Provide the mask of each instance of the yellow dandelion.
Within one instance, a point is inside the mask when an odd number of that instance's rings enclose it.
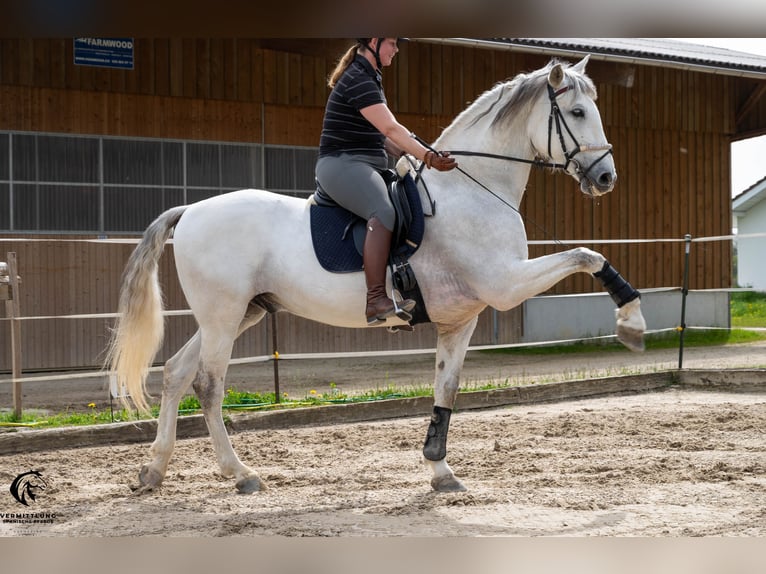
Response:
[[[317,391],[312,389],[308,392],[312,395],[316,395],[317,393]]]
[[[96,406],[97,405],[93,402],[92,402],[87,405],[90,408],[95,408]]]

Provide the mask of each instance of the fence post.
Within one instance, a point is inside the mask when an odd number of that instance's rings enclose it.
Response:
[[[690,250],[692,239],[691,234],[685,234],[685,252],[682,294],[681,321],[678,329],[680,333],[679,348],[679,357],[678,368],[679,370],[683,368],[684,337],[686,328],[686,307],[688,291],[689,262],[690,260]]]
[[[8,290],[4,294],[6,310],[6,316],[10,319],[12,376],[14,415],[18,421],[22,418],[22,384],[20,380],[21,376],[22,352],[21,346],[20,299],[19,287],[20,281],[18,275],[17,258],[15,252],[7,252],[7,263],[0,265],[0,275],[7,275]]]
[[[273,361],[274,379],[275,399],[275,403],[281,403],[280,391],[279,370],[278,363],[279,359],[278,346],[277,317],[276,312],[271,312],[271,329],[272,333]]]

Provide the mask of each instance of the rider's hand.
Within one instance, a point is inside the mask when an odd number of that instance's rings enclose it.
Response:
[[[434,168],[440,171],[448,171],[454,169],[458,165],[454,158],[449,157],[449,152],[438,152],[438,153],[429,150],[426,154],[424,160],[425,166],[429,168]]]

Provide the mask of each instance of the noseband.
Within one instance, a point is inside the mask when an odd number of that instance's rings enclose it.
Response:
[[[587,178],[592,168],[608,155],[612,153],[612,145],[608,143],[601,145],[587,145],[579,143],[566,122],[557,102],[557,97],[572,88],[571,84],[555,91],[549,83],[547,86],[551,108],[548,121],[548,157],[551,157],[552,128],[555,121],[556,132],[566,160],[566,164],[556,164],[556,167],[562,167],[566,172],[570,164],[574,164],[578,179]],[[573,159],[579,152],[596,151],[602,150],[606,151],[594,161],[591,164],[584,172],[580,163]],[[576,147],[568,152],[562,129],[562,125],[574,143]]]

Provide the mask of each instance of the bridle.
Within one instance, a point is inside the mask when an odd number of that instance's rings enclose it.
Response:
[[[592,168],[608,155],[612,154],[612,145],[608,143],[601,145],[591,145],[579,143],[566,122],[557,102],[557,97],[572,88],[572,84],[555,91],[550,84],[547,84],[548,93],[551,106],[551,110],[548,121],[548,157],[551,157],[552,124],[555,122],[557,135],[559,139],[566,161],[562,168],[567,171],[570,163],[575,164],[575,171],[580,179],[584,177],[587,178]],[[605,150],[603,154],[593,161],[589,167],[583,171],[580,163],[573,159],[575,155],[581,152],[594,151],[600,151]],[[568,152],[562,129],[562,125],[566,130],[576,147]]]
[[[470,156],[525,163],[530,164],[536,167],[568,170],[569,165],[573,163],[579,183],[586,178],[595,165],[612,153],[612,145],[608,143],[599,145],[580,144],[568,126],[557,102],[558,97],[569,90],[573,89],[571,85],[555,90],[547,83],[549,98],[551,109],[548,120],[548,157],[551,157],[554,123],[556,128],[556,133],[566,160],[563,164],[544,160],[537,158],[531,160],[512,156],[465,150],[450,150],[450,156]],[[547,234],[546,230],[536,223],[525,217],[519,210],[459,166],[456,169],[499,200],[533,225]],[[597,151],[605,150],[587,169],[583,170],[580,163],[573,158],[580,152]],[[432,146],[412,132],[412,137],[429,150],[439,154]],[[562,126],[574,143],[574,149],[568,151],[562,128]],[[422,172],[426,163],[422,163],[415,171],[422,181]],[[431,199],[432,206],[435,210],[435,203]],[[430,200],[430,195],[426,187],[426,191]],[[563,244],[559,241],[555,240],[559,244]]]
[[[557,163],[536,158],[532,160],[518,157],[473,151],[461,150],[450,151],[450,155],[457,156],[470,156],[527,163],[536,167],[568,170],[570,164],[576,166],[574,171],[579,181],[587,177],[591,170],[608,155],[612,154],[612,145],[608,143],[600,145],[580,144],[568,125],[557,102],[557,98],[572,88],[571,84],[555,91],[551,85],[547,84],[549,99],[551,108],[548,119],[548,134],[547,157],[552,157],[553,128],[555,124],[556,133],[565,157],[566,163]],[[585,170],[575,157],[578,153],[604,150],[604,153],[591,163]],[[576,146],[572,149],[568,150],[564,134],[564,129]],[[429,149],[434,150],[417,137],[419,142]]]

